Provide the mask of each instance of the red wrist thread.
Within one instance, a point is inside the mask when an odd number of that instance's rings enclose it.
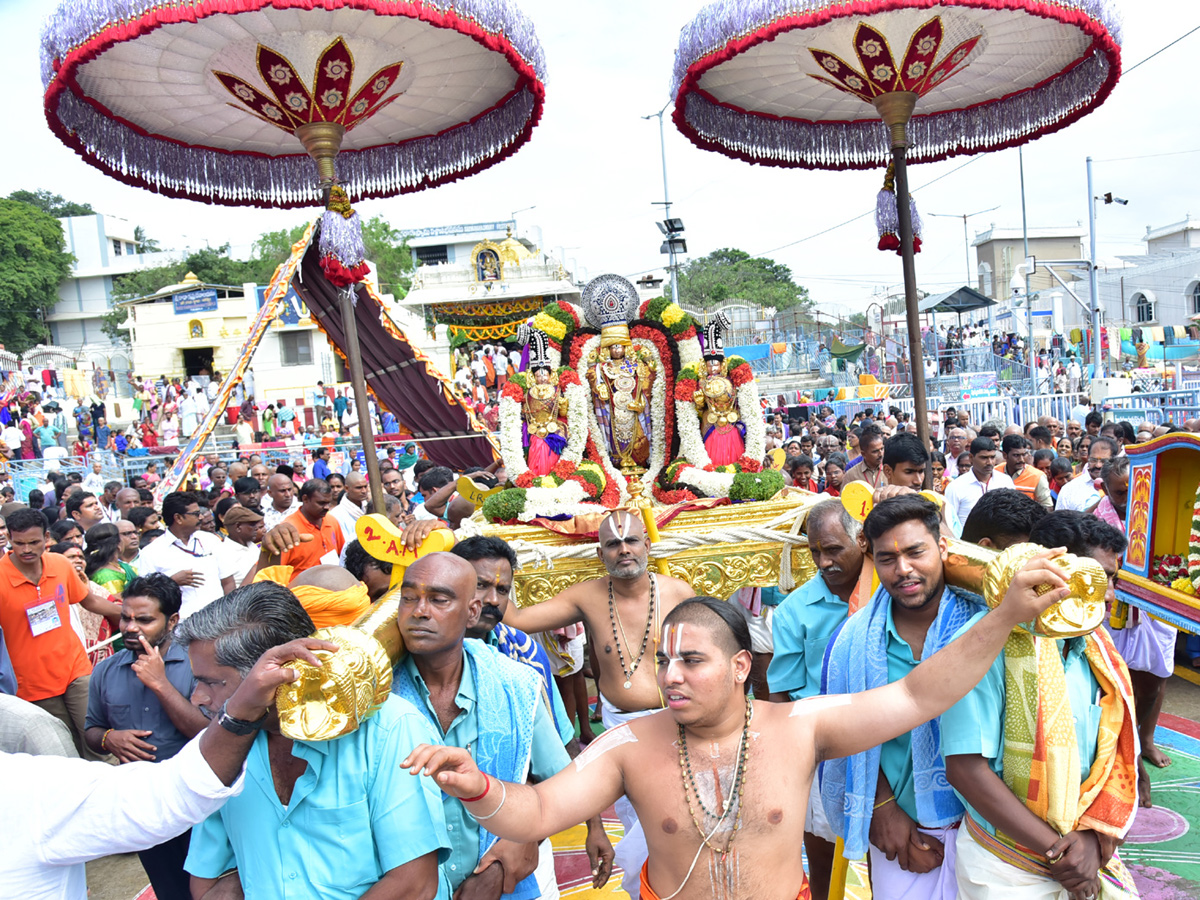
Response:
[[[460,798],[462,802],[466,803],[471,802],[476,802],[483,799],[489,793],[491,782],[491,777],[485,774],[485,790],[477,796],[468,798]]]

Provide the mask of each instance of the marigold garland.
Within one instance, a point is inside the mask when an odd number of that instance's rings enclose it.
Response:
[[[1192,525],[1189,543],[1188,568],[1188,574],[1194,589],[1200,592],[1200,485],[1198,485],[1194,500]]]

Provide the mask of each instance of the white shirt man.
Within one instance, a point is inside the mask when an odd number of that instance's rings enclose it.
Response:
[[[1015,484],[1008,475],[994,471],[998,456],[994,442],[986,438],[976,438],[971,445],[971,468],[956,477],[945,490],[945,502],[956,514],[958,523],[965,523],[976,502],[988,491],[1002,488],[1015,489]]]
[[[186,505],[189,511],[183,512],[173,507],[172,498],[179,495],[169,495],[164,504],[163,517],[168,530],[142,550],[138,560],[138,574],[143,575],[159,572],[175,579],[180,585],[182,595],[181,620],[219,598],[235,586],[233,581],[238,561],[223,551],[223,543],[217,535],[198,530],[198,505],[194,499]]]
[[[369,491],[365,477],[358,473],[353,472],[346,476],[345,485],[345,490],[340,501],[330,512],[341,528],[346,544],[356,539],[356,522],[363,514],[363,504],[368,495]]]

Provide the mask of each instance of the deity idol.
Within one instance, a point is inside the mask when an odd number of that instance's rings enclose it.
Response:
[[[701,432],[706,450],[713,464],[719,466],[732,464],[745,454],[745,429],[737,405],[737,390],[727,376],[723,336],[730,323],[725,313],[719,313],[705,327],[704,370],[698,380],[698,387],[693,396],[694,405],[700,418]]]
[[[651,351],[634,345],[630,337],[628,323],[636,314],[638,303],[636,288],[626,279],[612,274],[594,279],[585,288],[583,299],[584,310],[589,322],[601,328],[600,348],[589,353],[587,361],[587,378],[602,439],[614,464],[625,475],[642,475],[649,465],[652,427],[650,407],[651,388],[658,373],[658,361]]]
[[[566,415],[567,402],[558,385],[558,380],[551,370],[547,335],[534,330],[530,335],[529,346],[530,350],[529,369],[532,375],[532,383],[526,391],[522,412],[528,441],[528,469],[536,478],[548,474],[558,461],[567,444],[563,421]]]

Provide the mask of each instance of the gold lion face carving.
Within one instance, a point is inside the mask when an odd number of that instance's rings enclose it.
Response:
[[[1051,561],[1058,567],[1071,592],[1069,596],[1053,605],[1034,621],[1024,627],[1042,637],[1057,638],[1075,637],[1092,632],[1101,624],[1105,613],[1108,578],[1100,564],[1093,559],[1065,554]],[[988,565],[984,578],[983,592],[989,608],[995,608],[1003,598],[1012,580],[1029,559],[1045,548],[1034,544],[1024,543],[1007,548]],[[1038,589],[1039,594],[1051,589],[1047,584]]]
[[[299,660],[289,664],[299,675],[297,682],[280,686],[275,695],[283,735],[296,740],[312,741],[327,740],[352,732],[385,701],[391,686],[392,670],[386,651],[376,639],[350,626],[334,626],[318,630],[312,637],[337,643],[340,649],[336,653],[316,651],[321,664],[318,668]]]

